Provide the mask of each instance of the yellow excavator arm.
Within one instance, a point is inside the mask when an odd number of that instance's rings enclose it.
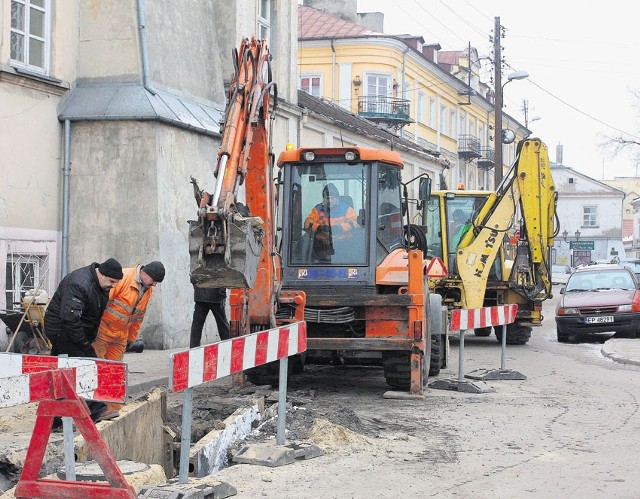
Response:
[[[462,282],[462,293],[461,300],[463,308],[478,308],[483,306],[487,281],[507,231],[513,228],[516,215],[521,215],[520,238],[517,254],[508,280],[514,283],[514,289],[534,301],[542,301],[551,295],[551,283],[549,277],[549,247],[553,247],[555,232],[554,220],[557,195],[551,173],[547,147],[540,139],[526,139],[519,144],[517,158],[504,178],[496,193],[490,196],[473,223],[472,229],[467,232],[460,242],[456,255],[457,268]]]

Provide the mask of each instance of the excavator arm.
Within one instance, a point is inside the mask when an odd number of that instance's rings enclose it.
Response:
[[[520,239],[517,244],[516,257],[508,280],[512,289],[533,301],[542,301],[550,296],[551,288],[548,254],[557,230],[554,226],[557,195],[551,173],[546,144],[538,139],[526,139],[519,144],[517,158],[504,178],[496,193],[491,195],[474,221],[472,229],[467,232],[459,244],[456,255],[456,263],[462,283],[461,303],[464,308],[478,308],[483,306],[489,275],[497,257],[507,231],[513,228],[516,215],[521,216]]]
[[[270,248],[272,215],[270,202],[245,206],[238,202],[238,190],[247,178],[252,159],[260,158],[259,172],[252,172],[251,182],[246,185],[246,192],[260,190],[266,197],[271,192],[269,182],[269,143],[268,124],[277,98],[275,84],[271,81],[270,54],[265,40],[250,39],[244,38],[233,54],[234,72],[228,95],[227,104],[221,130],[222,136],[215,169],[216,184],[212,194],[199,189],[196,180],[192,179],[198,210],[197,220],[190,221],[189,248],[191,256],[191,281],[199,287],[250,288],[254,286],[263,248]]]

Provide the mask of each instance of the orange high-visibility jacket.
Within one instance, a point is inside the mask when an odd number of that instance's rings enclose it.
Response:
[[[136,340],[140,330],[146,309],[154,288],[150,287],[140,295],[142,285],[139,281],[140,266],[123,269],[123,278],[111,289],[107,307],[102,317],[98,332],[99,336],[106,336],[114,339],[118,338],[125,342],[131,342]]]

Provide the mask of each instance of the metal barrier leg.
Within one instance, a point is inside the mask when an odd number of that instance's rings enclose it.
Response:
[[[276,439],[277,445],[284,445],[285,441],[286,408],[287,381],[288,367],[288,357],[280,358],[279,373],[279,386],[278,409],[278,422]]]
[[[467,378],[478,380],[526,380],[526,376],[519,372],[506,369],[506,347],[507,325],[503,323],[502,327],[501,350],[501,365],[500,369],[478,369],[466,375]]]
[[[182,428],[179,471],[179,483],[184,484],[188,482],[190,441],[191,439],[192,413],[193,397],[193,388],[187,388],[184,394],[182,422]]]

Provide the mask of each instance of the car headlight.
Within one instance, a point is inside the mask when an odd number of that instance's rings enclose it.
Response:
[[[557,315],[561,316],[570,315],[576,315],[579,313],[578,308],[574,308],[568,307],[570,308],[559,308],[557,314]]]
[[[621,312],[631,312],[632,310],[632,304],[628,304],[624,305],[620,305],[618,308],[618,311]]]

